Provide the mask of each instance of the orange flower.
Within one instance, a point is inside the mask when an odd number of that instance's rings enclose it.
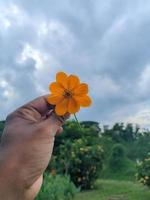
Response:
[[[48,99],[47,99],[49,104],[56,105],[55,107],[55,111],[57,115],[61,116],[67,113],[73,114],[79,111],[80,107],[80,106],[85,107],[86,107],[90,106],[91,102],[91,100],[89,96],[87,95],[88,91],[88,85],[84,83],[80,83],[80,81],[78,77],[74,75],[67,75],[63,72],[58,72],[56,75],[56,82],[51,83],[49,86],[51,93],[48,97]]]

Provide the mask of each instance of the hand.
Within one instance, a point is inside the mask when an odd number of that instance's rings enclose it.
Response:
[[[43,96],[23,106],[12,113],[7,117],[4,132],[1,140],[0,153],[0,199],[15,200],[30,200],[35,198],[39,191],[41,187],[43,178],[43,173],[48,165],[49,161],[51,157],[54,143],[54,139],[57,132],[59,132],[64,121],[68,117],[59,117],[55,115],[52,109],[52,106],[48,105],[46,100],[46,96]]]

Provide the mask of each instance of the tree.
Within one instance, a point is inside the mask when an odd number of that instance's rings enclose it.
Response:
[[[5,121],[0,121],[0,138],[1,136],[2,135],[5,123]]]

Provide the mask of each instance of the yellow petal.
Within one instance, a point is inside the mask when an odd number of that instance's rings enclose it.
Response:
[[[67,89],[67,78],[68,76],[63,72],[58,72],[56,75],[56,81],[60,84],[66,89]]]
[[[56,105],[55,110],[56,114],[60,116],[65,115],[63,114],[67,113],[68,104],[68,100],[69,99],[65,98],[63,100]]]
[[[81,83],[74,91],[75,96],[76,95],[80,95],[78,96],[82,95],[81,96],[88,93],[88,85],[84,83]]]
[[[58,83],[56,82],[54,82],[50,84],[49,87],[50,91],[54,94],[63,94],[64,90],[62,86]]]
[[[68,90],[72,90],[79,86],[80,82],[79,78],[78,77],[74,75],[70,75],[68,78]]]
[[[54,94],[50,94],[47,99],[48,103],[54,105],[55,105],[62,101],[64,98],[63,96]]]
[[[82,96],[76,96],[74,97],[79,104],[80,106],[85,107],[89,107],[91,105],[92,101],[90,97],[86,95]]]
[[[69,98],[68,108],[68,112],[71,114],[78,112],[80,109],[80,107],[78,103],[75,99],[71,98],[70,100]]]

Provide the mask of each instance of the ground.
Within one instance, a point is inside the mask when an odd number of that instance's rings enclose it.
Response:
[[[97,187],[98,188],[92,191],[82,192],[77,195],[74,200],[115,200],[150,200],[150,189],[140,184],[131,182],[129,181],[120,181],[114,180],[116,181],[110,180],[100,180],[102,181],[98,181],[96,185]]]

